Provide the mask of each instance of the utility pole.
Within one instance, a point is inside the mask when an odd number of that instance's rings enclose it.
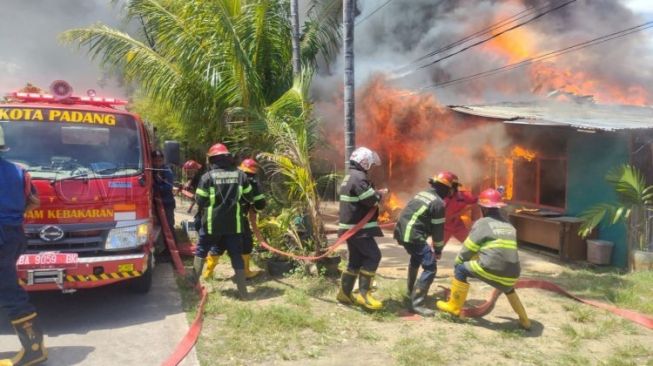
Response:
[[[293,73],[294,77],[299,77],[301,70],[300,45],[299,17],[298,14],[298,0],[291,0],[290,7],[291,15],[292,37],[292,59]]]
[[[343,14],[344,36],[343,50],[345,71],[344,72],[344,116],[345,150],[345,171],[347,171],[349,164],[349,159],[355,147],[355,92],[354,69],[354,16],[355,0],[343,0]]]

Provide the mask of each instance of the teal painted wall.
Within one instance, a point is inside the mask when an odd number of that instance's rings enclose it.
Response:
[[[587,133],[573,132],[569,138],[567,147],[568,151],[567,200],[567,214],[574,216],[597,203],[617,201],[612,188],[605,181],[604,177],[609,170],[629,161],[629,139],[627,135],[616,133]],[[627,263],[627,255],[626,232],[625,227],[621,224],[618,224],[599,229],[599,238],[613,242],[612,266],[625,267]]]

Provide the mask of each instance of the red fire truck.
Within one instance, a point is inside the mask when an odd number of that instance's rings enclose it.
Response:
[[[22,166],[29,172],[40,197],[40,207],[25,214],[25,230],[28,238],[27,251],[19,259],[17,265],[21,284],[30,291],[57,290],[68,292],[126,281],[133,290],[144,293],[149,291],[152,281],[154,243],[159,232],[152,196],[151,146],[148,131],[138,116],[115,108],[127,102],[111,98],[100,98],[91,93],[87,96],[73,96],[71,86],[59,80],[51,85],[51,94],[15,92],[7,95],[8,102],[0,104],[0,121],[10,150],[2,154],[4,158]]]

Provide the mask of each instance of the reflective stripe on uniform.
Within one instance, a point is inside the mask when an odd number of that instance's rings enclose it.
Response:
[[[427,210],[428,206],[423,206],[413,214],[411,218],[406,227],[406,231],[404,235],[403,241],[407,243],[411,242],[410,241],[410,234],[412,230],[413,226],[421,214]]]
[[[431,222],[433,224],[441,224],[445,223],[445,218],[441,218],[439,219],[432,219]]]
[[[474,243],[471,239],[467,238],[464,242],[463,244],[466,248],[475,253],[479,251],[480,247],[478,244]]]
[[[509,240],[504,240],[498,239],[482,247],[483,250],[488,249],[494,249],[492,248],[502,249],[517,250],[517,246],[516,242]]]
[[[209,193],[204,190],[200,188],[197,188],[195,192],[196,195],[203,197],[209,197]]]
[[[455,259],[455,264],[462,264],[463,262],[462,257],[459,255],[457,255]]]
[[[498,283],[509,287],[513,287],[517,281],[517,278],[497,276],[486,271],[482,268],[478,262],[474,260],[469,262],[471,268],[475,273],[477,275],[484,278]]]
[[[214,187],[210,187],[210,196],[209,194],[210,199],[210,203],[207,215],[208,234],[212,234],[213,207],[214,207],[215,203],[215,189]]]
[[[236,201],[236,233],[241,233],[241,222],[240,215],[241,209],[240,204],[240,200],[244,191],[242,187],[239,184],[238,189],[238,197]],[[251,192],[251,185],[247,186]]]
[[[357,196],[340,195],[340,201],[347,202],[358,202],[370,197],[374,195],[375,191],[373,188],[369,188],[368,190]]]
[[[378,222],[374,221],[375,222],[369,222],[362,227],[362,229],[370,228],[374,227],[378,227]],[[356,225],[354,224],[347,224],[339,223],[339,229],[350,229],[354,227]]]
[[[443,246],[445,245],[444,241],[433,242],[434,247],[439,248],[445,247]]]

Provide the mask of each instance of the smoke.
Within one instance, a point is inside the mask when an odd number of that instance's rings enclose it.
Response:
[[[4,15],[0,27],[0,90],[3,94],[20,88],[29,82],[47,90],[51,82],[58,79],[66,80],[71,84],[76,94],[83,94],[88,89],[96,89],[99,95],[124,97],[125,92],[116,82],[102,72],[97,63],[90,60],[85,49],[78,50],[61,44],[57,39],[60,33],[71,28],[85,27],[98,22],[120,28],[119,6],[113,7],[109,0],[1,0],[1,8]]]
[[[649,66],[652,60],[647,30],[553,59],[548,62],[519,69],[447,88],[421,90],[425,87],[503,66],[643,23],[644,17],[634,12],[622,2],[611,0],[580,0],[493,40],[433,65],[417,70],[413,61],[431,52],[534,6],[541,7],[548,2],[532,0],[394,0],[375,14],[366,17],[388,0],[358,2],[363,13],[356,19],[355,38],[355,70],[357,94],[357,146],[366,144],[377,149],[387,162],[399,150],[424,150],[417,162],[405,160],[395,162],[393,178],[389,178],[388,165],[376,173],[382,182],[395,184],[414,192],[411,181],[421,184],[438,170],[453,170],[469,185],[482,184],[485,177],[478,155],[488,148],[499,154],[504,153],[514,144],[502,124],[478,125],[472,128],[443,106],[454,104],[488,104],[503,101],[520,102],[546,99],[548,93],[558,88],[572,94],[592,94],[601,103],[651,103],[652,72]],[[331,65],[329,74],[322,73],[313,83],[313,97],[316,102],[316,113],[322,121],[333,151],[328,156],[330,161],[342,162],[342,81],[343,69],[341,55]],[[389,122],[370,114],[376,109],[385,109],[389,112],[385,117]],[[417,116],[415,112],[426,105],[428,111]],[[400,79],[387,77],[412,71]],[[427,102],[419,103],[406,96],[413,96]],[[446,53],[427,59],[434,60]],[[395,128],[381,127],[389,124]]]
[[[540,7],[548,3],[537,0],[439,0],[395,0],[371,16],[366,17],[387,0],[359,2],[363,13],[357,18],[355,32],[356,81],[358,86],[364,85],[371,75],[378,73],[391,74],[404,66],[413,73],[394,81],[393,85],[412,90],[503,66],[522,59],[559,49],[645,22],[643,17],[626,6],[627,1],[601,0],[579,0],[498,38],[524,49],[517,53],[520,57],[511,58],[502,52],[488,51],[492,43],[478,46],[434,65],[415,71],[413,61],[433,51],[463,38],[533,6]],[[601,45],[584,49],[552,60],[563,69],[585,71],[601,83],[621,86],[626,89],[632,85],[651,86],[653,74],[648,66],[652,60],[650,43],[646,40],[649,35],[645,30]],[[533,84],[529,66],[513,71],[451,87],[430,90],[445,104],[491,103],[508,99],[514,101],[533,99]],[[318,100],[323,96],[322,83],[337,89],[340,85],[329,77],[316,81]],[[342,75],[342,64],[340,56],[335,62],[332,75]],[[447,53],[426,59],[431,61]]]

